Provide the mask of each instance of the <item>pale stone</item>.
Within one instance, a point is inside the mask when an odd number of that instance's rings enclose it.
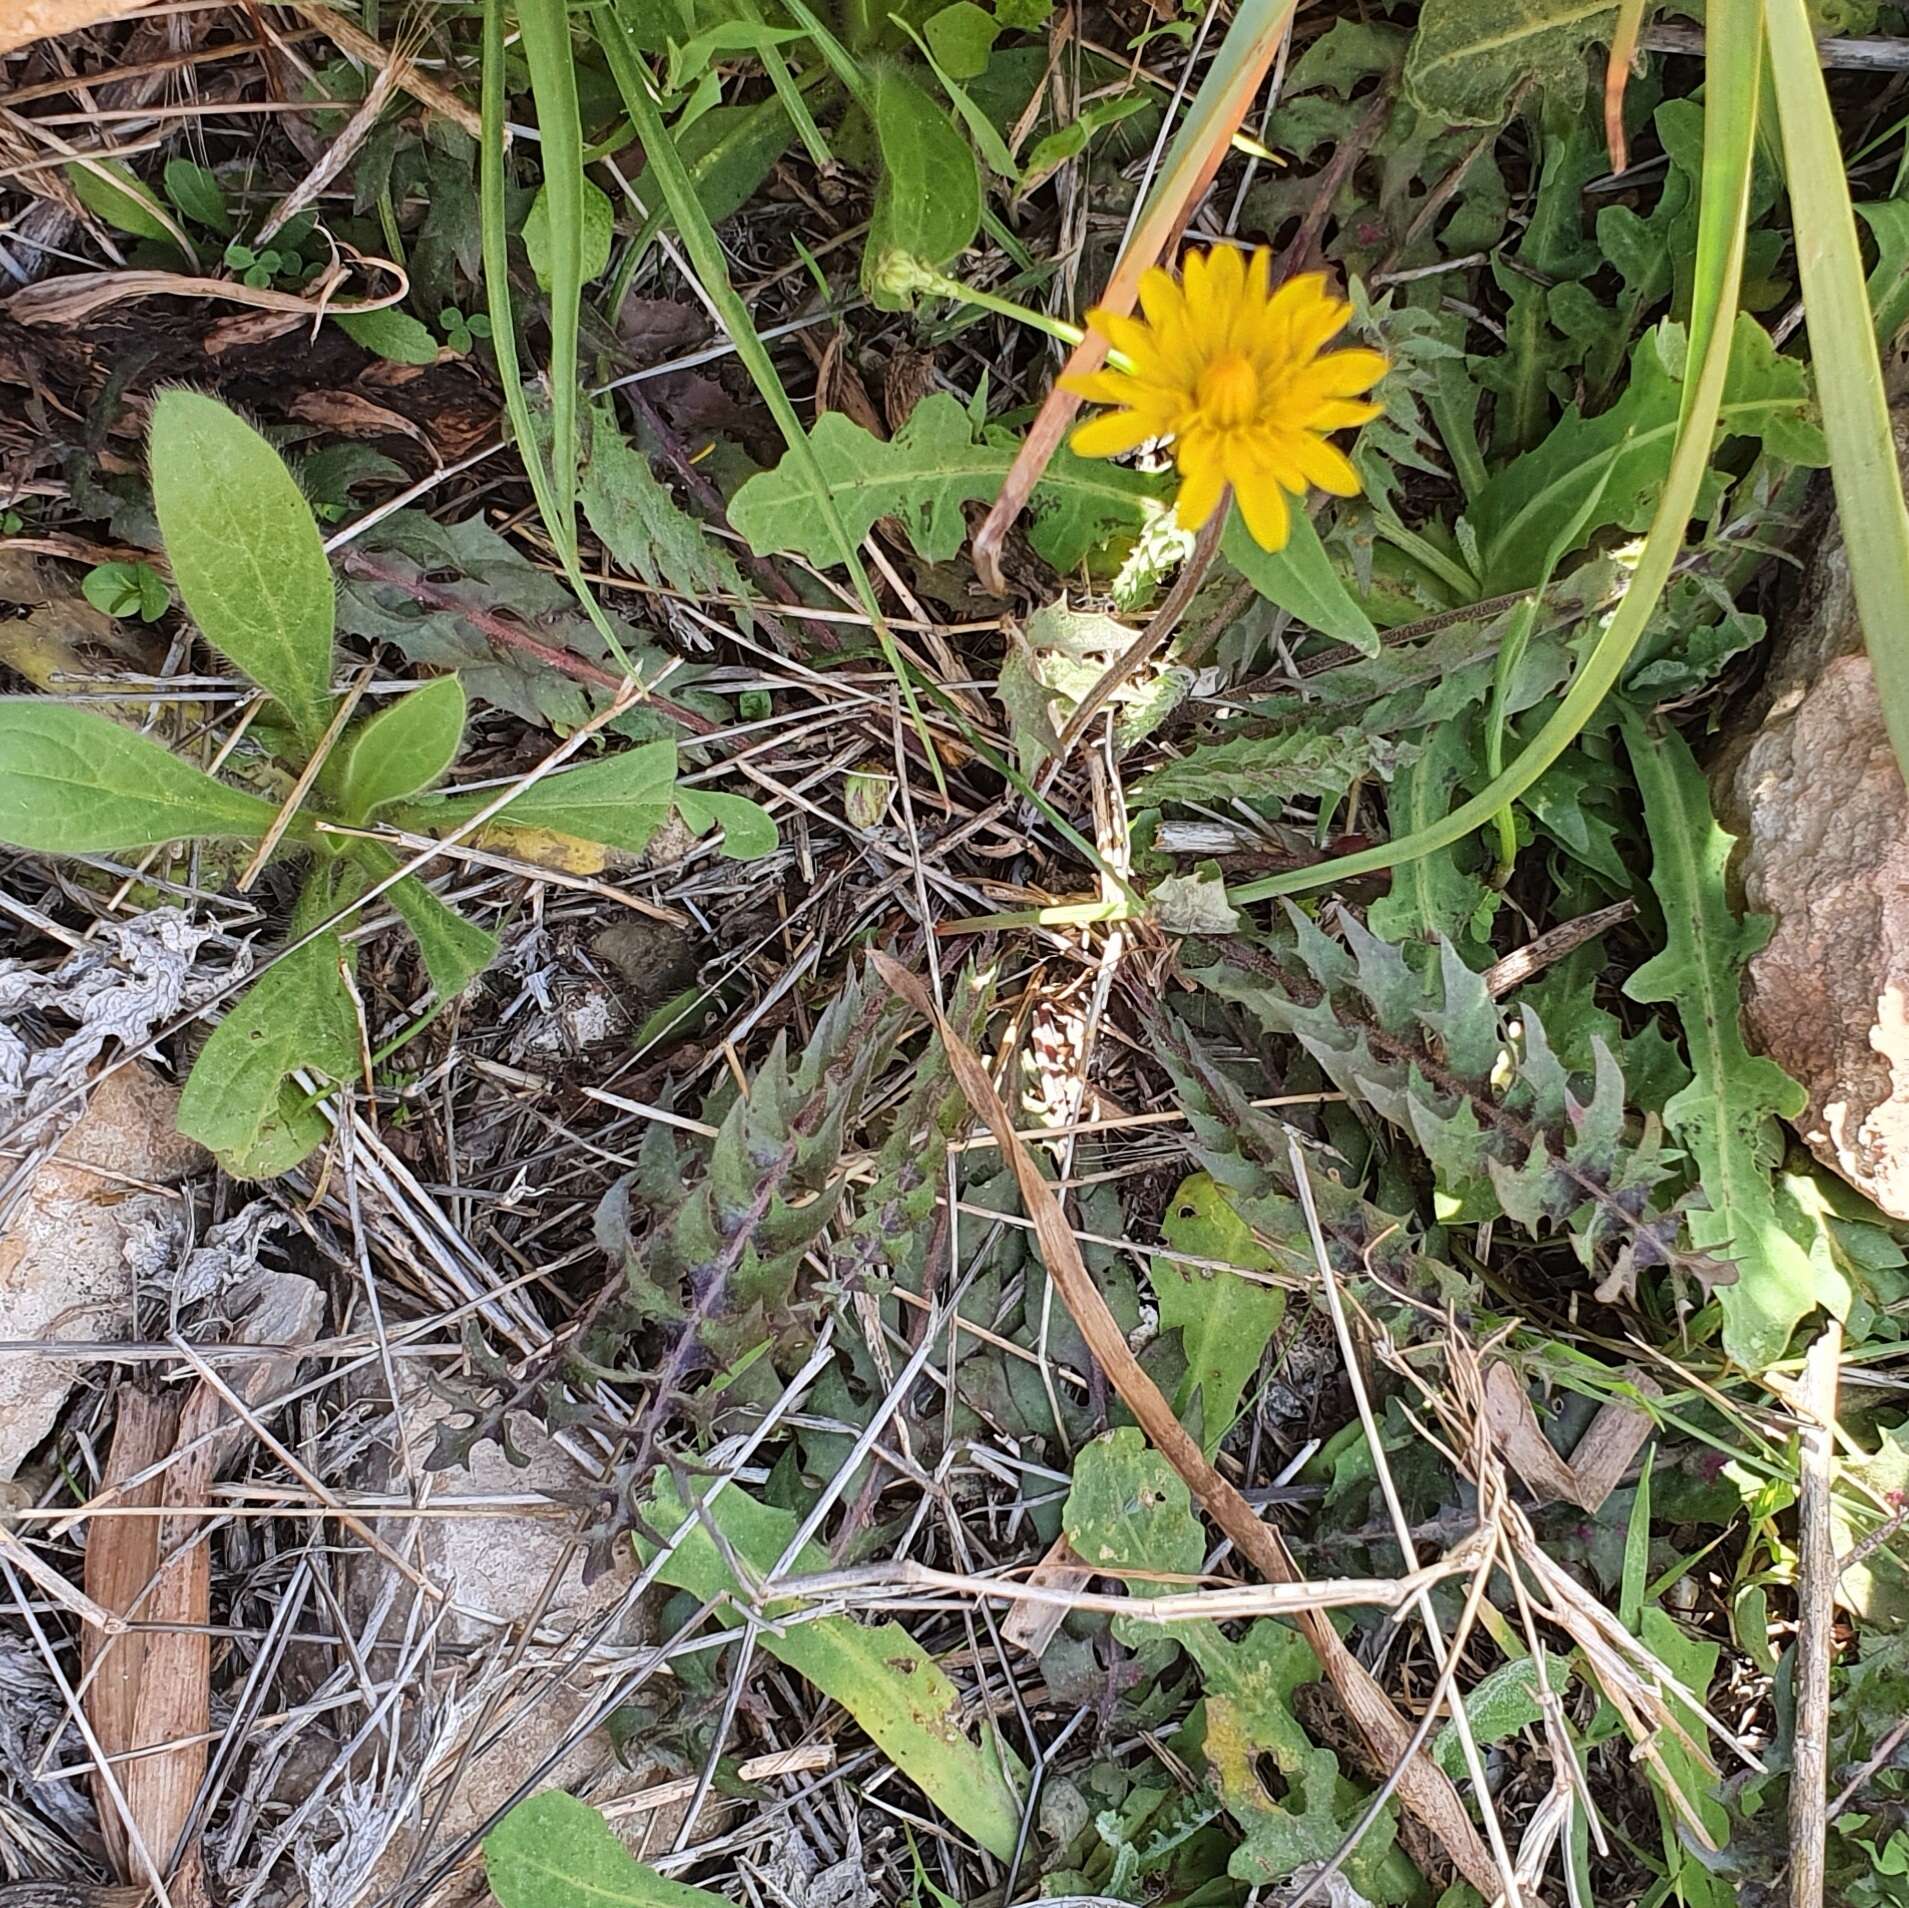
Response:
[[[1748,962],[1744,1027],[1751,1043],[1803,1084],[1809,1099],[1795,1128],[1815,1157],[1896,1218],[1909,1220],[1909,795],[1889,741],[1855,606],[1846,553],[1834,522],[1787,624],[1777,640],[1754,731],[1727,751],[1713,778],[1720,818],[1741,840],[1733,865],[1747,907],[1774,920],[1769,942]],[[1898,421],[1898,455],[1909,452],[1909,425]]]

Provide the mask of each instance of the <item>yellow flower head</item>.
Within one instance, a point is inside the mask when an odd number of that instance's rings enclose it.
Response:
[[[1323,275],[1303,275],[1269,292],[1270,254],[1260,248],[1248,263],[1231,246],[1186,253],[1180,283],[1160,267],[1145,272],[1139,290],[1144,319],[1090,309],[1089,322],[1112,342],[1131,367],[1065,377],[1062,384],[1079,396],[1121,408],[1091,419],[1073,432],[1072,449],[1087,457],[1115,457],[1153,439],[1170,440],[1182,483],[1176,506],[1177,521],[1189,531],[1204,525],[1230,484],[1252,536],[1268,551],[1284,546],[1290,523],[1286,493],[1302,497],[1309,484],[1341,497],[1359,493],[1355,468],[1324,434],[1367,422],[1382,407],[1359,398],[1386,373],[1386,359],[1373,349],[1321,350],[1346,324],[1352,308],[1327,292]]]

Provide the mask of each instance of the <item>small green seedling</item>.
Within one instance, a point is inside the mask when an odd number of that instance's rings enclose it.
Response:
[[[310,783],[272,851],[304,866],[287,945],[225,1016],[196,1060],[182,1097],[178,1124],[240,1177],[263,1178],[296,1166],[329,1132],[317,1103],[327,1086],[358,1077],[367,1043],[351,978],[358,955],[338,931],[348,910],[401,865],[382,841],[321,829],[325,822],[357,830],[386,823],[414,833],[441,833],[473,819],[496,795],[434,795],[463,742],[467,696],[455,675],[426,682],[333,733],[340,708],[333,691],[334,584],[311,508],[279,454],[235,412],[208,396],[173,389],[153,404],[150,456],[155,512],[180,598],[209,642],[273,700],[251,731],[281,757],[285,787]],[[35,852],[80,855],[147,849],[189,840],[259,845],[279,826],[281,803],[221,781],[101,714],[30,696],[0,698],[0,840]],[[677,788],[675,743],[661,739],[540,779],[508,804],[508,821],[638,854],[674,812],[694,834],[721,828],[723,852],[740,859],[766,854],[777,842],[773,819],[744,797]],[[457,995],[495,956],[496,940],[408,874],[383,892],[415,940],[439,1000]],[[329,738],[315,776],[303,773]]]
[[[107,616],[124,620],[156,621],[170,606],[170,594],[161,576],[145,562],[110,562],[95,566],[82,580],[81,587],[88,602]]]
[[[241,274],[242,282],[256,290],[271,286],[276,280],[295,287],[322,270],[323,260],[306,260],[292,242],[282,236],[274,246],[259,250],[235,240],[225,247],[224,262],[228,268]]]
[[[469,354],[475,341],[490,336],[490,323],[488,317],[482,314],[465,315],[454,305],[447,305],[439,312],[439,324],[449,349],[460,356]]]

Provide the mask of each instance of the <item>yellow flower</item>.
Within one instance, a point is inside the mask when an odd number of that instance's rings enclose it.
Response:
[[[1300,276],[1269,292],[1270,253],[1260,248],[1247,264],[1233,247],[1186,253],[1181,283],[1160,267],[1145,272],[1139,290],[1144,319],[1091,309],[1088,318],[1132,366],[1063,378],[1067,390],[1119,408],[1083,423],[1071,436],[1072,449],[1087,457],[1115,457],[1153,439],[1170,440],[1182,482],[1175,513],[1184,529],[1200,529],[1231,485],[1251,535],[1268,551],[1283,547],[1289,531],[1288,493],[1301,498],[1309,485],[1345,497],[1361,489],[1355,469],[1324,433],[1365,423],[1382,407],[1359,399],[1387,371],[1386,359],[1373,349],[1321,350],[1348,322],[1351,306],[1328,293],[1322,274]]]

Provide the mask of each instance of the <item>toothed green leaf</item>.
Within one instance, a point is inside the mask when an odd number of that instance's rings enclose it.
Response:
[[[1700,1199],[1686,1214],[1693,1244],[1736,1268],[1736,1280],[1715,1290],[1723,1311],[1725,1351],[1746,1369],[1759,1370],[1781,1356],[1796,1325],[1820,1300],[1809,1254],[1779,1222],[1772,1177],[1782,1147],[1774,1122],[1801,1112],[1806,1092],[1773,1062],[1750,1053],[1741,1034],[1740,1005],[1742,967],[1767,937],[1768,921],[1736,914],[1728,898],[1724,874],[1734,839],[1715,822],[1703,773],[1683,739],[1669,726],[1650,726],[1633,710],[1621,708],[1621,728],[1644,804],[1652,851],[1651,885],[1662,906],[1667,945],[1628,978],[1624,991],[1635,1002],[1674,1005],[1684,1028],[1693,1077],[1664,1107],[1665,1125],[1694,1158]]]

